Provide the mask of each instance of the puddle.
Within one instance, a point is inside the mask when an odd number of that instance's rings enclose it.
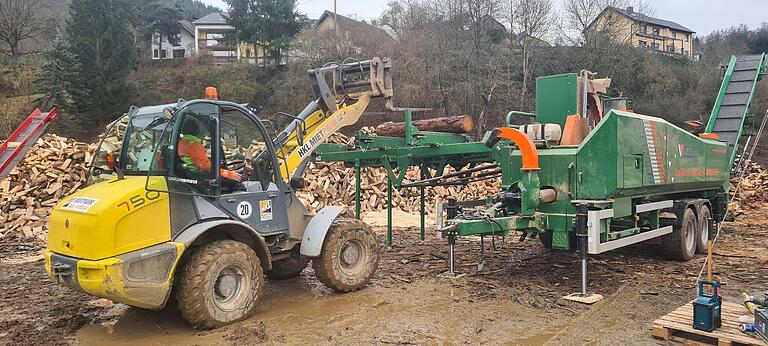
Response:
[[[305,273],[300,278],[282,281],[270,281],[263,300],[250,319],[211,331],[196,330],[188,326],[175,310],[156,312],[130,308],[110,324],[84,326],[75,335],[75,343],[79,345],[129,345],[142,344],[151,345],[170,344],[193,345],[268,343],[309,344],[432,343],[447,343],[510,342],[515,344],[534,345],[545,343],[555,334],[550,325],[542,324],[541,313],[504,299],[495,299],[475,301],[465,289],[454,287],[448,280],[432,279],[394,287],[372,286],[357,292],[336,295]]]

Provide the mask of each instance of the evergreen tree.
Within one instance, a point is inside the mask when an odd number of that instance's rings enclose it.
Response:
[[[80,72],[71,81],[70,91],[73,101],[73,110],[78,113],[83,113],[101,126],[126,110],[131,101],[132,93],[127,83],[128,75],[135,65],[136,55],[134,40],[130,24],[136,19],[136,8],[133,0],[72,0],[70,11],[70,18],[67,22],[66,34],[71,45],[71,51],[81,66]]]
[[[163,44],[162,37],[166,37],[171,44],[178,44],[178,35],[181,29],[178,23],[182,18],[182,12],[180,2],[172,0],[141,0],[137,7],[139,24],[136,27],[142,32],[138,35],[143,38],[143,42],[152,42],[155,33],[161,34],[161,39],[159,43],[159,50],[163,50]]]
[[[185,19],[192,21],[196,19],[201,18],[206,15],[215,12],[219,12],[222,10],[212,5],[207,5],[202,2],[198,0],[181,0],[181,4],[182,14]]]
[[[72,52],[72,47],[65,37],[59,33],[42,54],[43,58],[40,77],[36,82],[40,87],[39,92],[45,95],[42,100],[42,106],[46,108],[56,107],[60,112],[69,112],[72,108],[72,95],[73,87],[72,83],[77,77],[80,72],[80,65],[76,57]]]
[[[273,58],[278,62],[281,56],[281,51],[287,47],[292,37],[296,35],[305,21],[304,16],[299,13],[296,8],[296,0],[225,0],[229,6],[229,16],[228,21],[236,30],[236,35],[229,40],[262,44],[271,52]]]

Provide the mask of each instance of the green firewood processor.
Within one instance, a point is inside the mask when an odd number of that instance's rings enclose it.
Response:
[[[422,195],[422,239],[424,235],[424,189],[444,185],[462,185],[482,179],[501,178],[501,191],[482,200],[446,200],[446,222],[438,229],[448,240],[451,254],[449,275],[453,273],[454,246],[457,237],[519,234],[521,238],[536,237],[548,248],[579,251],[581,263],[581,290],[575,297],[587,300],[587,258],[593,255],[656,238],[660,238],[660,248],[670,259],[686,261],[707,250],[709,229],[725,217],[730,176],[741,140],[751,136],[746,130],[751,123],[750,106],[756,87],[764,72],[765,54],[732,57],[724,73],[720,90],[706,125],[687,131],[662,118],[634,113],[627,98],[607,96],[611,80],[597,78],[589,71],[541,77],[536,80],[536,114],[512,111],[507,114],[505,127],[486,132],[481,141],[473,141],[463,134],[422,131],[411,124],[411,111],[405,110],[405,137],[376,136],[358,132],[352,145],[323,144],[314,152],[314,160],[320,162],[342,162],[356,168],[357,187],[356,198],[358,217],[360,212],[360,170],[364,167],[384,168],[388,173],[389,237],[391,243],[391,189],[419,188]],[[406,170],[418,166],[421,176],[419,181],[406,180]],[[511,124],[526,116],[535,120],[530,124],[518,127]],[[458,172],[446,173],[446,166],[454,167]]]

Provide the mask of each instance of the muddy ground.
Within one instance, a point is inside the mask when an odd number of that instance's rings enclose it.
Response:
[[[502,343],[530,345],[592,344],[609,345],[662,343],[651,338],[652,321],[695,298],[694,281],[705,259],[702,255],[687,263],[666,261],[654,244],[641,244],[590,258],[590,290],[606,296],[603,301],[590,306],[564,301],[560,297],[578,290],[579,268],[576,254],[544,249],[537,240],[497,239],[495,246],[486,238],[484,267],[479,272],[480,242],[476,239],[462,239],[458,245],[460,278],[452,280],[437,278],[447,267],[447,247],[445,241],[429,236],[425,242],[419,242],[417,228],[396,229],[393,247],[383,246],[383,255],[376,277],[366,289],[350,294],[334,294],[314,278],[311,268],[304,271],[299,278],[270,282],[261,305],[250,319],[212,331],[195,330],[186,325],[172,308],[155,313],[97,299],[54,284],[45,274],[40,253],[44,245],[7,242],[0,243],[0,344],[168,344],[206,345],[211,344],[251,344],[259,342],[278,344],[454,344]],[[724,300],[739,301],[739,291],[768,289],[768,253],[766,235],[768,216],[759,209],[724,226],[715,257],[717,277],[724,282]],[[383,245],[386,240],[385,229],[377,228]]]

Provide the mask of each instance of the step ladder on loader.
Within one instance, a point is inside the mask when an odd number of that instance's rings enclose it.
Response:
[[[43,112],[39,109],[35,109],[10,136],[7,140],[0,144],[0,180],[8,176],[13,168],[22,160],[28,151],[42,134],[50,122],[56,118],[58,111],[54,108],[49,112]]]

